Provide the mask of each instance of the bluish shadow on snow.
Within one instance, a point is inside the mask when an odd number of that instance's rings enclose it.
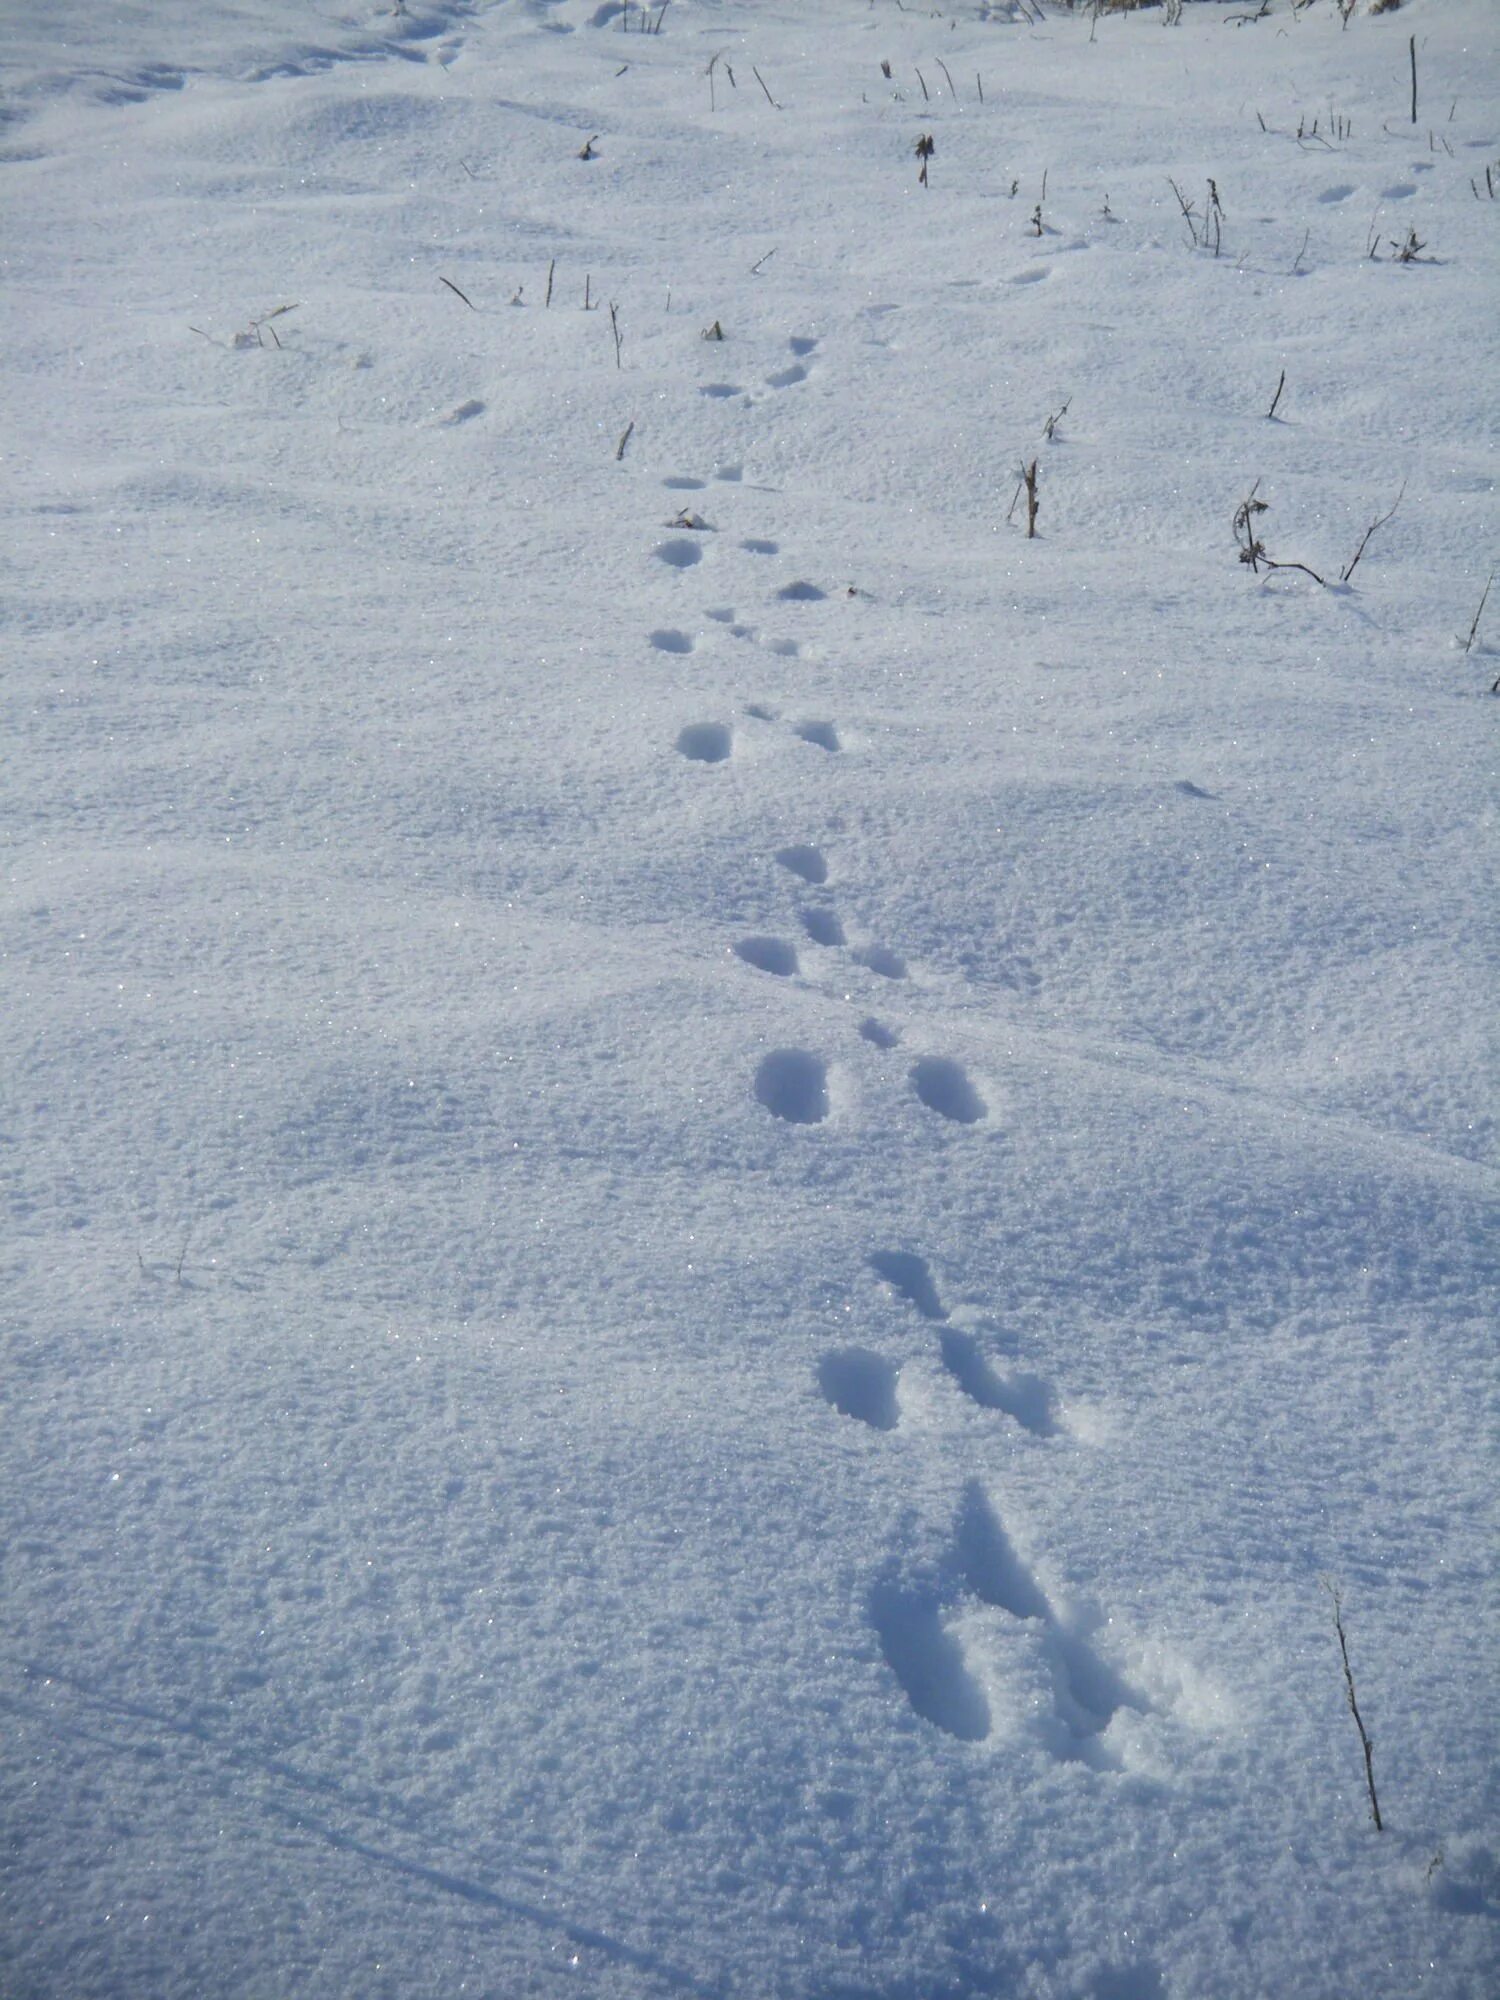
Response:
[[[850,1348],[824,1354],[817,1367],[818,1385],[824,1397],[834,1409],[877,1430],[893,1430],[898,1422],[897,1370],[879,1355],[863,1348]]]
[[[967,1668],[960,1645],[943,1627],[940,1602],[934,1594],[882,1581],[870,1592],[869,1615],[886,1659],[916,1713],[961,1741],[978,1742],[988,1737],[992,1721],[986,1696]]]

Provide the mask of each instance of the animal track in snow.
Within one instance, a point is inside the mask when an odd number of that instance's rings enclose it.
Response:
[[[766,386],[776,389],[782,389],[797,385],[807,379],[809,371],[801,362],[793,362],[788,366],[765,377]]]
[[[841,948],[846,941],[842,923],[834,912],[826,909],[812,908],[800,912],[800,920],[807,935],[816,943],[828,948]]]
[[[751,537],[741,540],[740,547],[744,550],[751,553],[770,556],[779,553],[779,543],[765,538]]]
[[[700,386],[700,394],[707,398],[720,400],[732,398],[745,392],[740,386],[721,382],[716,382]],[[727,476],[720,472],[719,477]]]
[[[930,1268],[925,1259],[916,1253],[903,1251],[880,1251],[872,1254],[869,1261],[877,1274],[924,1317],[935,1322],[947,1320],[947,1310],[942,1306]]]
[[[817,847],[806,845],[793,845],[777,851],[775,859],[781,866],[811,885],[821,886],[827,882],[829,872],[825,857]]]
[[[831,753],[837,753],[841,748],[840,739],[833,723],[814,721],[794,725],[793,732],[799,739]]]
[[[898,1423],[897,1370],[877,1354],[862,1348],[850,1348],[824,1354],[817,1367],[818,1385],[825,1399],[838,1412],[879,1430],[893,1430]]]
[[[817,1124],[827,1118],[829,1110],[826,1066],[821,1059],[804,1050],[783,1049],[769,1053],[758,1066],[754,1084],[755,1096],[763,1107],[780,1120],[795,1124]]]
[[[681,655],[690,653],[694,650],[695,642],[687,633],[671,628],[663,628],[653,631],[649,636],[649,642],[656,650],[667,653]]]
[[[676,747],[680,754],[689,760],[710,763],[721,763],[730,757],[732,748],[732,733],[727,726],[714,722],[687,725],[681,730],[676,740]]]
[[[671,567],[679,569],[691,568],[701,562],[703,553],[701,546],[697,542],[684,538],[676,538],[658,544],[654,552],[658,560]]]
[[[671,490],[690,491],[703,490],[707,484],[704,480],[690,476],[668,476],[661,481],[664,487]]]
[[[790,602],[816,602],[825,600],[827,594],[824,590],[812,583],[805,580],[797,580],[781,588],[777,593],[779,599]]]
[[[1045,1437],[1057,1432],[1050,1388],[1037,1376],[1025,1374],[1007,1378],[999,1377],[984,1356],[974,1336],[947,1325],[940,1336],[941,1360],[957,1384],[979,1407],[1004,1412],[1034,1435]]]
[[[762,971],[781,977],[794,976],[799,970],[796,950],[789,942],[770,936],[755,936],[740,940],[732,948],[735,955],[745,963]]]
[[[887,1050],[897,1046],[900,1040],[900,1031],[883,1024],[873,1017],[867,1017],[859,1026],[858,1032],[863,1039],[875,1047]]]
[[[485,413],[486,405],[482,399],[470,398],[456,406],[440,420],[444,426],[452,427],[460,425]]]
[[[813,353],[817,349],[819,342],[817,337],[807,336],[794,336],[788,339],[788,347],[793,354],[798,357],[805,357]]]
[[[883,945],[874,944],[855,948],[851,955],[858,964],[882,977],[894,980],[906,979],[908,972],[906,962],[898,953]]]
[[[937,1589],[905,1586],[893,1579],[877,1583],[869,1598],[869,1615],[885,1657],[915,1713],[963,1742],[982,1742],[991,1732],[991,1715],[986,1695],[967,1667],[962,1645],[943,1625],[943,1596]]]
[[[979,1480],[970,1480],[961,1497],[948,1554],[931,1575],[911,1583],[891,1574],[876,1583],[869,1600],[869,1615],[884,1654],[915,1713],[963,1741],[983,1741],[993,1724],[989,1703],[958,1638],[946,1627],[944,1615],[962,1611],[966,1600],[987,1604],[1028,1629],[1051,1689],[1053,1715],[1045,1726],[1047,1746],[1059,1760],[1107,1767],[1116,1762],[1098,1741],[1121,1707],[1146,1708],[1146,1703],[1079,1635],[1062,1624],[1037,1579],[1018,1556]]]
[[[1001,1411],[1036,1436],[1052,1436],[1058,1431],[1052,1389],[1040,1378],[1029,1373],[1001,1376],[985,1356],[976,1337],[951,1325],[927,1260],[912,1251],[889,1250],[872,1253],[869,1262],[877,1274],[923,1317],[941,1327],[940,1354],[944,1367],[961,1390],[980,1408]]]
[[[1062,1625],[1042,1588],[1017,1555],[979,1481],[971,1480],[965,1488],[955,1529],[955,1550],[969,1591],[1020,1621],[1035,1621],[1041,1629],[1041,1651],[1052,1687],[1055,1726],[1049,1733],[1049,1748],[1063,1761],[1110,1762],[1096,1742],[1122,1706],[1144,1711],[1148,1705],[1082,1638]]]
[[[1322,191],[1316,198],[1321,204],[1336,204],[1346,200],[1357,191],[1351,184],[1335,184]]]
[[[952,1122],[974,1125],[987,1115],[987,1105],[958,1062],[944,1057],[926,1057],[916,1062],[910,1074],[914,1092],[925,1106]]]

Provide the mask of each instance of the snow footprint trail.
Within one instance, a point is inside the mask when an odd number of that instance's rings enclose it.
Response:
[[[894,1561],[871,1588],[866,1609],[882,1653],[915,1714],[961,1741],[979,1743],[993,1734],[993,1712],[985,1688],[987,1655],[1021,1646],[1024,1656],[1011,1667],[1030,1668],[1044,1685],[1050,1713],[1040,1714],[1042,1746],[1059,1762],[1117,1769],[1121,1759],[1101,1740],[1122,1708],[1149,1713],[1150,1703],[1108,1666],[1082,1636],[1063,1623],[1034,1573],[1022,1562],[980,1480],[970,1479],[962,1491],[945,1554],[925,1572],[908,1578]],[[1002,1614],[1004,1625],[986,1624],[981,1609]]]
[[[1038,1580],[1021,1560],[980,1480],[971,1477],[963,1487],[946,1555],[931,1575],[907,1580],[893,1564],[871,1589],[867,1612],[884,1656],[915,1713],[961,1741],[980,1742],[992,1734],[992,1710],[970,1648],[976,1645],[972,1607],[987,1606],[1028,1629],[1025,1637],[1049,1689],[1051,1711],[1043,1730],[1045,1746],[1058,1760],[1107,1767],[1118,1761],[1098,1741],[1123,1705],[1143,1710],[1148,1705],[1058,1615]],[[926,1322],[939,1328],[940,1358],[958,1387],[980,1408],[1005,1412],[1032,1434],[1046,1438],[1057,1431],[1050,1388],[1036,1376],[1000,1377],[973,1336],[952,1326],[928,1261],[911,1250],[889,1249],[873,1252],[869,1263],[880,1278]],[[820,1388],[835,1408],[869,1422],[875,1386],[890,1383],[890,1400],[881,1399],[882,1428],[894,1428],[899,1418],[894,1379],[862,1349],[824,1357],[819,1373]]]
[[[765,386],[778,390],[785,390],[806,382],[810,375],[809,359],[815,353],[819,343],[815,336],[794,336],[788,340],[788,348],[793,358],[789,363],[765,376]]]
[[[1150,1705],[1103,1661],[1082,1637],[1064,1627],[1037,1579],[1020,1560],[979,1480],[966,1484],[955,1526],[954,1549],[965,1587],[972,1596],[1023,1623],[1039,1626],[1039,1649],[1051,1689],[1053,1718],[1044,1733],[1047,1748],[1062,1761],[1080,1761],[1107,1768],[1118,1763],[1097,1741],[1123,1706],[1145,1713]]]
[[[939,1352],[943,1365],[960,1390],[981,1409],[1003,1413],[1036,1437],[1050,1437],[1059,1431],[1052,1386],[1034,1374],[1000,1375],[985,1355],[976,1336],[951,1325],[928,1263],[920,1255],[903,1249],[872,1252],[869,1261],[874,1272],[927,1321],[939,1327]]]

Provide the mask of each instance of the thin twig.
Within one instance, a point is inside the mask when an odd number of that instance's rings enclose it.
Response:
[[[1276,411],[1283,392],[1286,378],[1285,370],[1283,367],[1270,407],[1267,412],[1267,420],[1274,419]]]
[[[450,280],[439,274],[439,281],[457,296],[467,306],[472,310],[478,310],[464,292]]]
[[[1334,1625],[1340,1647],[1347,1703],[1359,1735],[1364,1761],[1366,1782],[1372,1819],[1377,1832],[1384,1829],[1373,1774],[1373,1740],[1366,1729],[1359,1710],[1341,1609],[1341,1593],[1337,1586],[1325,1577],[1324,1584],[1332,1600]]]
[[[1405,481],[1390,510],[1371,524],[1366,530],[1353,556],[1341,575],[1341,582],[1347,584],[1359,562],[1370,539],[1378,529],[1388,523],[1398,509],[1405,490]]]
[[[635,428],[635,420],[632,419],[619,439],[615,454],[616,463],[623,461],[626,448]]]
[[[1494,580],[1494,571],[1487,581],[1472,623],[1463,649],[1466,655],[1470,652],[1476,637],[1481,617]]]

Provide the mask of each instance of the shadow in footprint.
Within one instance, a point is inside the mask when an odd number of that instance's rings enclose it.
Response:
[[[947,1314],[941,1303],[930,1267],[919,1254],[903,1251],[878,1251],[871,1254],[869,1261],[875,1272],[926,1319],[945,1322]]]
[[[786,388],[805,381],[808,375],[808,369],[799,362],[795,362],[782,369],[774,372],[765,378],[767,386],[778,389]]]
[[[950,1327],[941,1336],[941,1360],[961,1389],[980,1407],[1009,1415],[1035,1436],[1046,1437],[1056,1434],[1057,1427],[1052,1411],[1050,1389],[1038,1378],[1029,1374],[1001,1379],[989,1365],[973,1336]]]
[[[1043,1653],[1052,1685],[1055,1726],[1051,1748],[1063,1760],[1107,1764],[1110,1756],[1092,1740],[1104,1732],[1120,1707],[1146,1708],[1145,1701],[1080,1637],[1063,1629],[1044,1591],[1015,1551],[978,1480],[966,1484],[955,1528],[955,1553],[968,1589],[976,1596],[1022,1620],[1038,1621],[1043,1628]]]
[[[793,733],[800,739],[830,753],[836,753],[841,749],[840,739],[834,726],[828,722],[809,722],[794,726]]]
[[[881,1023],[873,1017],[869,1017],[860,1023],[858,1032],[863,1039],[875,1047],[886,1050],[896,1047],[900,1040],[900,1032]]]
[[[721,382],[701,385],[700,394],[711,399],[727,399],[744,393],[739,386]],[[724,472],[720,472],[715,475],[721,478],[726,476]]]
[[[763,1059],[757,1070],[754,1084],[755,1096],[763,1107],[780,1120],[796,1124],[817,1124],[827,1117],[829,1108],[826,1065],[816,1056],[802,1050],[786,1049],[772,1052]]]
[[[1106,1730],[1121,1706],[1143,1711],[1147,1704],[1082,1639],[1061,1630],[1054,1621],[1048,1635],[1047,1652],[1053,1672],[1055,1705],[1060,1720],[1075,1740],[1091,1738]]]
[[[683,728],[676,740],[676,747],[679,753],[689,760],[716,763],[727,760],[731,754],[732,738],[730,729],[722,724],[709,722],[690,725]]]
[[[740,940],[733,947],[734,954],[744,962],[762,971],[783,977],[795,975],[799,969],[796,951],[792,945],[776,937],[758,936]]]
[[[777,851],[775,858],[780,865],[811,885],[820,886],[828,881],[828,869],[825,857],[816,847],[805,845],[793,845]]]
[[[866,1349],[852,1348],[826,1354],[819,1362],[817,1373],[819,1387],[826,1401],[841,1414],[854,1418],[879,1431],[893,1430],[898,1423],[897,1370],[880,1356]]]
[[[907,978],[907,964],[895,951],[881,945],[870,945],[855,950],[852,954],[855,962],[879,976],[893,980],[901,980]]]
[[[917,1096],[926,1107],[951,1121],[966,1124],[978,1123],[986,1114],[987,1106],[960,1064],[948,1058],[931,1057],[920,1060],[912,1069],[911,1080]]]
[[[984,1741],[992,1727],[989,1706],[982,1689],[968,1672],[959,1643],[944,1629],[936,1596],[883,1582],[872,1590],[868,1612],[886,1659],[916,1713],[954,1737],[969,1742]]]
[[[845,942],[845,934],[841,922],[833,912],[826,910],[810,909],[801,912],[801,922],[806,933],[815,943],[830,948],[842,947]]]
[[[776,593],[780,600],[792,602],[810,602],[823,601],[826,597],[826,592],[812,583],[798,580],[783,587]]]
[[[798,357],[805,357],[815,351],[819,343],[817,337],[799,336],[789,338],[788,344],[789,350]]]
[[[671,540],[658,545],[654,553],[660,561],[674,568],[687,569],[702,561],[702,549],[698,543],[684,538]]]
[[[760,538],[748,538],[743,540],[740,545],[744,551],[769,556],[779,553],[779,544],[772,540]]]
[[[662,481],[663,485],[666,489],[689,491],[704,490],[706,483],[703,479],[687,476],[669,476]]]
[[[694,650],[694,642],[690,635],[675,629],[659,629],[651,632],[649,636],[649,642],[656,650],[670,654],[683,655],[690,653]]]
[[[1050,1624],[1052,1616],[1045,1594],[1017,1555],[978,1480],[970,1480],[965,1487],[955,1528],[955,1550],[968,1588],[976,1597],[1021,1619],[1037,1619]]]

